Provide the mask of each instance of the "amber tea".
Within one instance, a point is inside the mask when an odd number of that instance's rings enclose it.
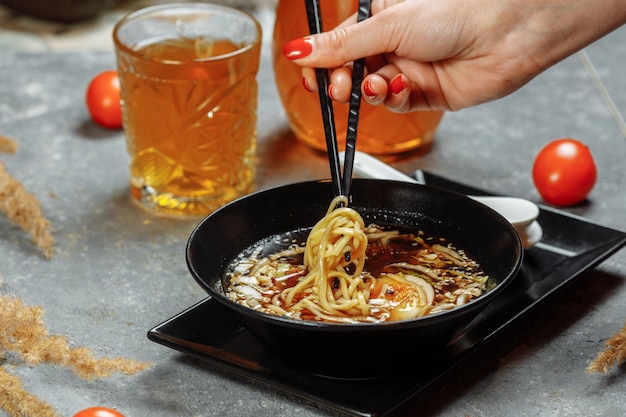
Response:
[[[242,195],[252,191],[255,173],[257,85],[256,74],[258,69],[260,28],[253,43],[228,36],[218,37],[213,35],[191,36],[186,35],[155,37],[139,41],[127,47],[117,47],[118,71],[121,83],[125,133],[130,157],[131,196],[144,207],[162,214],[189,216],[201,216]],[[189,19],[180,19],[176,25],[189,25]]]

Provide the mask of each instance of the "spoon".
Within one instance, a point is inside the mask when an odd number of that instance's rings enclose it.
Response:
[[[511,223],[519,235],[525,248],[529,248],[533,246],[541,239],[543,232],[540,224],[536,221],[539,214],[539,209],[537,205],[528,200],[514,197],[492,196],[468,196],[471,198],[489,207],[499,213]],[[424,180],[418,180],[405,174],[380,160],[368,154],[356,150],[354,160],[353,171],[356,175],[362,178],[371,178],[401,181],[424,184]],[[339,159],[343,164],[344,154],[340,152]]]

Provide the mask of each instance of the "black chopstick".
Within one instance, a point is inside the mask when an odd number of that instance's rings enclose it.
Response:
[[[330,84],[328,70],[321,68],[315,69],[318,86],[318,89],[328,156],[329,160],[334,196],[344,195],[342,183],[335,122],[332,102],[329,95],[329,86]],[[309,29],[311,34],[322,33],[322,21],[319,0],[305,0]]]
[[[352,81],[352,86],[346,136],[346,143],[343,170],[343,192],[346,196],[350,196],[350,190],[352,182],[353,167],[355,155],[361,98],[361,84],[363,80],[365,67],[365,58],[361,58],[353,62]],[[357,21],[360,22],[368,18],[370,14],[371,0],[360,0],[357,17]]]
[[[334,192],[335,196],[343,195],[349,198],[349,192],[351,187],[357,135],[361,98],[361,84],[363,79],[365,67],[365,57],[354,61],[353,66],[352,84],[346,138],[346,144],[343,168],[343,176],[341,172],[333,107],[329,94],[329,88],[330,84],[328,70],[321,68],[315,68],[327,149]],[[323,29],[319,0],[305,0],[309,29],[311,34],[321,33]],[[366,20],[370,15],[371,0],[359,0],[359,7],[356,21]]]

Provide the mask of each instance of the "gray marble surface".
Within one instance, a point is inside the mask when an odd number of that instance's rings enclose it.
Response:
[[[91,123],[84,105],[84,88],[95,73],[115,66],[112,50],[60,52],[28,52],[5,47],[0,54],[0,132],[21,141],[17,155],[1,155],[2,162],[27,188],[41,198],[44,211],[53,224],[58,249],[52,261],[43,258],[24,233],[0,216],[0,274],[3,278],[2,293],[22,297],[27,304],[43,306],[49,331],[67,335],[73,345],[89,346],[102,356],[126,356],[155,363],[152,368],[136,376],[84,382],[65,370],[53,366],[19,367],[11,370],[22,377],[28,389],[54,406],[65,417],[94,404],[117,408],[127,416],[334,416],[334,412],[226,372],[147,340],[147,330],[206,297],[187,272],[184,257],[185,243],[196,222],[157,218],[137,208],[128,197],[127,159],[123,132],[102,130]],[[604,341],[624,325],[626,318],[626,252],[621,250],[516,325],[508,338],[483,350],[479,356],[453,370],[428,396],[416,398],[394,411],[392,416],[620,416],[626,414],[626,383],[623,365],[606,377],[585,374],[585,368],[601,349]],[[626,180],[623,168],[626,140],[579,59],[574,55],[546,72],[518,92],[500,101],[446,115],[431,150],[398,158],[393,164],[407,173],[419,167],[497,193],[519,196],[540,202],[530,176],[533,157],[546,142],[559,137],[572,136],[588,143],[598,162],[599,179],[587,202],[567,210],[580,216],[625,231]],[[260,79],[258,188],[328,176],[325,156],[300,145],[289,132],[273,83],[269,53],[270,10],[258,8],[267,30]],[[587,52],[621,114],[626,114],[626,80],[622,66],[626,59],[626,27],[589,46]]]

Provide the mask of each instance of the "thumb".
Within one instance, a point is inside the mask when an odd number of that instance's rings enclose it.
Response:
[[[376,16],[364,21],[346,26],[340,26],[330,31],[293,40],[285,44],[283,48],[284,56],[299,65],[308,67],[325,68],[331,68],[338,67],[360,58],[388,52],[385,37],[381,32],[381,22],[376,23]]]

